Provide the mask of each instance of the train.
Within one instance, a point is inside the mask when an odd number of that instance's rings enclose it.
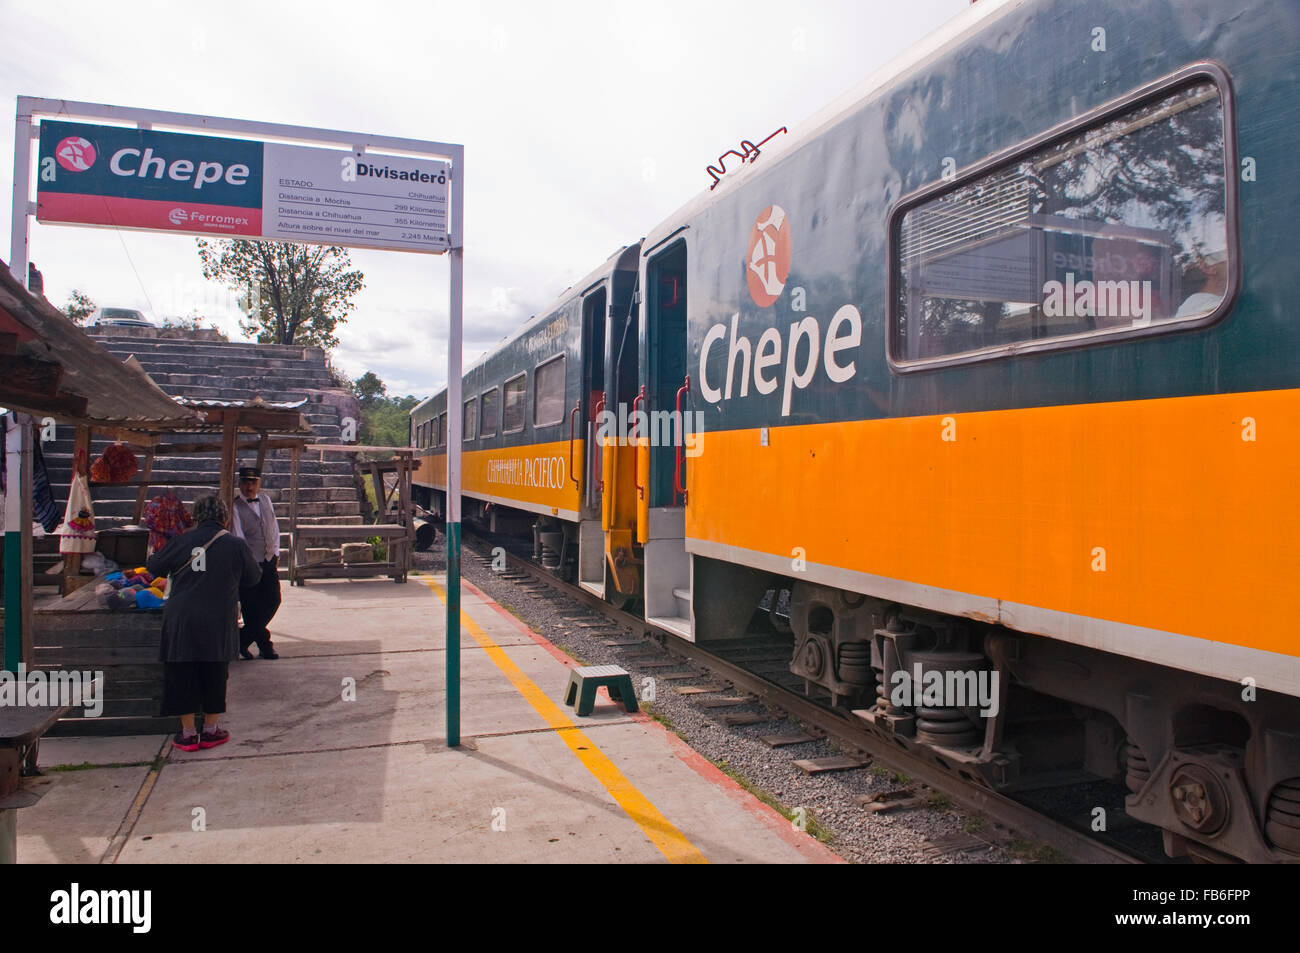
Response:
[[[1055,778],[1100,778],[1121,789],[1127,817],[1159,829],[1168,855],[1201,861],[1300,862],[1300,330],[1300,268],[1291,229],[1300,201],[1300,145],[1293,120],[1300,77],[1300,6],[1267,2],[982,0],[799,128],[737,152],[709,188],[603,263],[463,374],[465,519],[529,538],[543,564],[679,639],[732,646],[765,617],[791,640],[790,670],[815,694],[896,745],[989,789],[1012,792]],[[418,500],[438,513],[445,503],[446,391],[411,411]]]

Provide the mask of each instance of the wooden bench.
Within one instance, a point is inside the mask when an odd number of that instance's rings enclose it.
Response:
[[[615,665],[581,667],[571,670],[564,703],[573,706],[576,699],[575,714],[579,716],[590,715],[593,710],[596,691],[601,685],[606,687],[611,701],[621,704],[626,712],[631,713],[638,711],[638,704],[629,673]]]
[[[399,524],[353,525],[318,525],[300,525],[291,533],[288,574],[291,584],[302,586],[306,578],[350,578],[366,576],[388,576],[398,583],[406,582],[410,564],[412,530]],[[321,548],[320,544],[327,542],[363,542],[372,537],[379,537],[387,546],[387,559],[383,561],[342,564],[312,564],[307,557],[308,548]]]
[[[44,793],[44,786],[22,776],[25,761],[29,773],[35,772],[37,744],[40,738],[72,707],[65,705],[31,707],[0,707],[0,864],[16,864],[17,810],[35,804]]]

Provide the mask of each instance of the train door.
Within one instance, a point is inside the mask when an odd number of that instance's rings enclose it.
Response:
[[[615,421],[607,428],[602,448],[601,481],[602,525],[605,541],[605,600],[622,608],[629,608],[642,595],[643,555],[637,543],[638,500],[636,485],[637,449],[628,432],[628,418],[640,388],[640,286],[638,272],[640,257],[638,244],[628,248],[612,276],[606,338],[605,399],[606,421]]]
[[[645,573],[645,618],[688,639],[692,638],[689,557],[685,550],[685,477],[680,414],[675,413],[684,392],[687,370],[687,245],[680,239],[648,260],[645,273],[645,320],[643,328],[643,386],[637,397],[642,416],[637,416],[638,486],[639,501],[638,536],[644,547]]]
[[[584,422],[582,462],[584,476],[582,480],[584,487],[579,527],[579,544],[578,581],[582,587],[600,596],[605,596],[605,543],[601,520],[601,500],[604,492],[601,474],[601,449],[596,439],[599,413],[604,409],[605,393],[606,322],[608,307],[607,287],[603,283],[584,297],[582,307],[582,399],[586,409],[579,415]]]

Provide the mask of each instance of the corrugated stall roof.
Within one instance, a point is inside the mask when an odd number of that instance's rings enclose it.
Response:
[[[200,414],[170,398],[138,365],[125,363],[91,338],[44,298],[31,294],[15,279],[6,263],[0,261],[0,368],[0,406],[35,414],[48,415],[98,425],[126,427],[159,426],[166,428],[198,422]]]

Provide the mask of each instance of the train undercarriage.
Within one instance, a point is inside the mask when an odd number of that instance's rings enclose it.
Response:
[[[1203,676],[978,621],[929,612],[807,582],[786,580],[789,627],[795,640],[790,670],[830,694],[832,704],[851,710],[879,734],[949,770],[1003,792],[1072,773],[1125,784],[1127,816],[1162,829],[1166,854],[1208,861],[1300,862],[1300,711],[1294,698],[1241,683]]]
[[[1242,683],[1186,672],[973,619],[946,615],[695,555],[692,610],[697,643],[704,647],[744,638],[759,618],[791,638],[790,672],[803,680],[808,695],[826,693],[830,705],[851,713],[892,744],[969,780],[1002,792],[1077,779],[1097,779],[1124,785],[1127,817],[1161,829],[1167,855],[1204,861],[1300,862],[1300,707],[1294,698]],[[578,524],[466,499],[465,520],[530,547],[535,561],[567,581],[578,581],[584,545]]]

